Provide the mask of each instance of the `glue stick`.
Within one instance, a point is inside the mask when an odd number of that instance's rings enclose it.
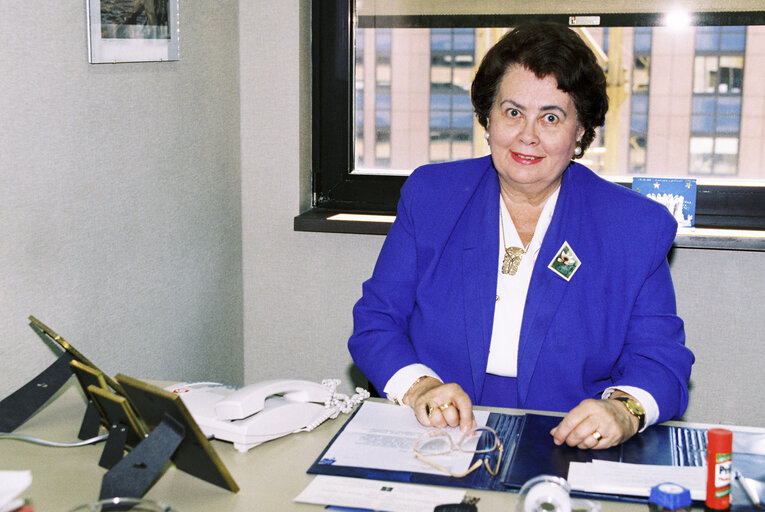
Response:
[[[732,465],[732,432],[726,429],[718,428],[708,429],[707,436],[707,488],[705,505],[708,509],[717,510],[726,510],[730,508],[730,500]]]

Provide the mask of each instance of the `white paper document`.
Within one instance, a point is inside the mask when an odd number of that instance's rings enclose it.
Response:
[[[597,493],[642,496],[648,497],[652,486],[665,482],[672,482],[680,485],[690,490],[692,499],[703,501],[706,496],[706,468],[702,466],[693,467],[639,464],[594,460],[588,463],[573,462],[569,463],[568,481],[572,489],[582,491]]]
[[[6,471],[4,470],[0,472],[0,512],[15,510],[23,505],[23,499],[18,497],[28,488],[32,481],[32,472],[27,470],[19,471]]]
[[[344,477],[318,475],[294,501],[315,504],[358,508],[390,512],[432,512],[436,505],[448,503],[460,503],[466,494],[464,490],[411,484]]]
[[[438,474],[444,473],[414,458],[413,446],[422,433],[432,428],[420,425],[410,408],[389,404],[366,401],[324,454],[320,463],[332,465],[369,468],[398,471]],[[474,454],[455,451],[450,454],[437,456],[438,463],[456,473],[467,471]],[[473,411],[478,426],[484,426],[489,416],[489,411]],[[458,428],[447,428],[455,442],[463,435]]]

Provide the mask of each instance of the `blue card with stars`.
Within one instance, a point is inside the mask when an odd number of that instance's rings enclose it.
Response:
[[[665,205],[677,221],[679,227],[693,227],[695,222],[695,212],[697,187],[695,179],[633,177],[632,189]]]

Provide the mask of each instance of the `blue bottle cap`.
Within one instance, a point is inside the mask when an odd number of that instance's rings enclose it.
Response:
[[[690,506],[692,502],[690,491],[682,486],[671,482],[665,482],[652,487],[650,493],[649,502],[653,503],[669,510],[675,510]]]

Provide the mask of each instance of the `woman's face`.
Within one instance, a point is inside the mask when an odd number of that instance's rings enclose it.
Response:
[[[494,165],[504,186],[509,186],[513,191],[533,195],[553,190],[572,157],[577,143],[585,129],[579,125],[575,105],[569,94],[558,89],[556,79],[552,75],[539,80],[534,73],[519,65],[513,65],[504,73],[488,122],[489,144]]]

